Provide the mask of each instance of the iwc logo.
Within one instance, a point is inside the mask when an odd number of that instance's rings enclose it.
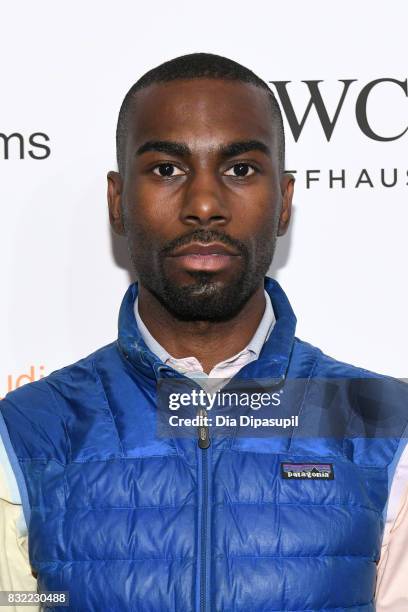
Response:
[[[297,117],[286,86],[292,81],[269,81],[274,85],[296,143],[299,139],[311,109],[314,107],[327,140],[330,141],[350,87],[358,79],[338,79],[343,85],[335,111],[331,120],[319,87],[323,80],[308,80],[302,81],[309,88],[310,98],[301,121]],[[376,132],[368,120],[367,107],[369,98],[371,93],[378,85],[386,83],[399,88],[404,96],[408,98],[408,89],[407,78],[403,81],[392,78],[381,78],[372,81],[363,86],[356,99],[355,110],[356,121],[359,128],[368,138],[378,141],[387,142],[399,139],[408,131],[408,126],[403,126],[402,130],[395,134],[380,134]],[[387,108],[387,112],[392,112],[392,108]]]
[[[406,104],[408,96],[408,81],[389,77],[376,79],[362,85],[359,84],[357,79],[339,79],[338,93],[334,105],[324,100],[324,80],[301,80],[301,89],[308,88],[306,107],[302,104],[304,110],[295,111],[294,100],[297,94],[296,84],[289,81],[268,81],[273,84],[294,140],[298,142],[310,117],[312,109],[321,126],[325,138],[328,143],[332,141],[333,134],[339,129],[338,122],[346,103],[351,102],[354,106],[355,125],[366,138],[379,142],[387,143],[401,139],[408,133],[406,114],[402,112],[402,105]],[[346,168],[350,159],[346,158],[344,167],[328,168],[287,168],[287,172],[294,173],[301,181],[306,189],[314,189],[320,186],[331,189],[343,190],[348,188],[365,190],[377,187],[386,189],[401,186],[408,186],[408,168],[398,168],[387,165],[389,158],[389,150],[381,149],[388,156],[378,160],[375,167]],[[385,114],[392,115],[396,118],[395,128],[379,127]],[[373,100],[377,92],[386,95],[390,101],[373,106]],[[333,110],[328,110],[329,105]]]

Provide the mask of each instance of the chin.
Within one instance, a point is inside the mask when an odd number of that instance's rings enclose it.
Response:
[[[242,283],[242,276],[237,283],[227,284],[220,282],[201,278],[199,282],[193,284],[182,286],[171,285],[166,287],[165,293],[159,298],[163,305],[177,318],[184,321],[206,321],[217,322],[226,321],[237,315],[257,287],[251,288]]]

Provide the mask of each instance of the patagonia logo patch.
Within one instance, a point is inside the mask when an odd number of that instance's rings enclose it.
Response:
[[[281,474],[284,479],[296,479],[319,480],[334,480],[333,464],[311,463],[281,463]]]

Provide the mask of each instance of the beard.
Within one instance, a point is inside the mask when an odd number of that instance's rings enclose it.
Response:
[[[197,229],[189,234],[169,242],[159,250],[152,270],[152,255],[148,247],[141,249],[141,253],[131,255],[139,280],[174,317],[183,321],[205,321],[218,322],[227,321],[235,317],[258,288],[264,278],[272,260],[276,242],[270,230],[262,236],[257,236],[252,249],[244,243],[216,230]],[[228,282],[217,280],[217,272],[198,271],[193,270],[188,273],[193,282],[180,285],[171,280],[165,269],[165,258],[176,248],[196,241],[207,243],[217,241],[233,248],[241,257],[240,269]]]

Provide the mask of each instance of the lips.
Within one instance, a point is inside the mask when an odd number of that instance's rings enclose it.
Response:
[[[208,256],[215,255],[238,256],[239,254],[235,251],[223,244],[214,242],[205,244],[203,243],[191,243],[187,245],[180,247],[174,251],[170,256],[173,257],[178,257],[188,255]]]
[[[239,253],[222,243],[209,243],[207,244],[195,242],[181,247],[173,251],[169,256],[176,265],[187,271],[202,270],[200,271],[214,272],[221,271],[233,265],[240,257]]]

